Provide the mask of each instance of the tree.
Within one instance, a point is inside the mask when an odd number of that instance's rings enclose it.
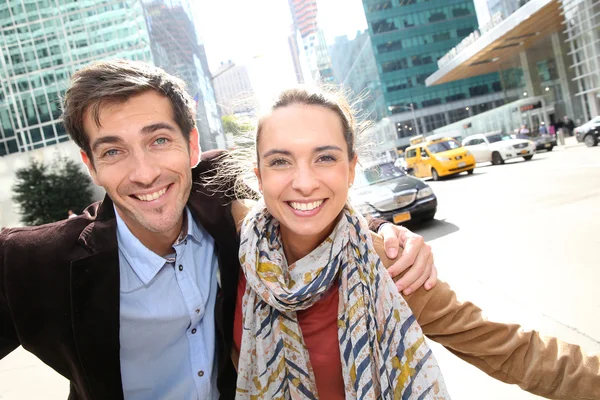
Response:
[[[88,175],[82,171],[77,162],[61,156],[54,161],[50,166],[32,159],[29,166],[16,171],[16,183],[13,187],[13,201],[19,205],[22,222],[27,225],[36,225],[53,222],[67,218],[67,211],[71,208],[75,213],[79,213],[92,202],[92,182]]]

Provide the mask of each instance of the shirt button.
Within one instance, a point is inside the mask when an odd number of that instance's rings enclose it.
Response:
[[[191,333],[194,334],[197,332],[196,328],[192,329]]]
[[[205,376],[204,375],[204,373],[202,370],[198,372],[198,376],[201,377]]]
[[[179,265],[178,269],[179,267],[179,271],[182,271],[183,270],[183,266],[181,265]]]

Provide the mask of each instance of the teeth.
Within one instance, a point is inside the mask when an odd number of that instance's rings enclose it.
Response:
[[[291,207],[297,210],[302,211],[310,211],[319,207],[324,201],[325,200],[320,200],[315,202],[307,203],[291,202],[289,203]]]
[[[136,198],[143,201],[150,201],[158,199],[161,196],[166,192],[167,188],[164,188],[156,192],[150,194],[140,195],[135,195]]]

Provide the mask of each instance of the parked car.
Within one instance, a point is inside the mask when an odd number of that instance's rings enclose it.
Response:
[[[492,162],[493,165],[503,164],[506,160],[521,157],[528,161],[532,159],[536,149],[535,143],[529,140],[513,138],[510,134],[504,133],[500,131],[478,134],[467,137],[462,143],[474,156],[478,163],[485,162]]]
[[[552,151],[555,146],[557,146],[557,141],[556,136],[545,134],[535,133],[520,133],[516,135],[517,140],[518,139],[530,140],[534,142],[536,146],[536,151],[545,150]]]
[[[405,154],[407,169],[412,175],[421,178],[426,178],[430,177],[436,181],[443,177],[458,174],[462,172],[466,172],[471,175],[475,167],[475,157],[453,138],[446,137],[441,139],[420,143],[407,148]]]
[[[366,216],[381,218],[397,224],[409,221],[424,221],[433,219],[437,209],[437,199],[432,189],[423,181],[408,175],[401,169],[397,167],[391,162],[384,162],[362,168],[357,167],[354,184],[350,191],[351,202],[357,211]]]
[[[600,139],[600,116],[598,116],[584,124],[574,129],[576,137],[579,142],[583,142],[589,147],[595,146],[599,143]]]

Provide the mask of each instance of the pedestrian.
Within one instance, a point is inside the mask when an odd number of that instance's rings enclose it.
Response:
[[[68,220],[69,219],[77,217],[77,214],[72,211],[74,210],[70,209],[67,212],[68,216]]]
[[[575,125],[572,119],[565,115],[563,119],[563,129],[565,129],[565,134],[571,136],[572,136],[575,128]]]
[[[540,126],[539,129],[539,133],[543,135],[543,134],[547,134],[548,132],[546,127],[544,121],[542,121]]]
[[[81,156],[94,182],[106,191],[105,199],[88,207],[80,217],[41,226],[6,229],[0,235],[0,359],[21,345],[70,381],[70,400],[104,399],[234,399],[236,373],[230,357],[237,286],[240,270],[237,233],[231,213],[231,190],[215,194],[202,181],[214,171],[222,152],[200,153],[194,103],[179,80],[152,66],[143,63],[118,60],[96,63],[75,73],[64,97],[63,116],[66,131],[81,150]],[[419,236],[387,223],[380,229],[387,237],[390,255],[397,256],[400,242],[406,248],[390,271],[395,276],[414,260],[414,265],[399,281],[406,290],[436,281],[431,252]]]
[[[528,129],[526,124],[522,124],[522,125],[519,131],[519,134],[525,135],[529,134],[530,130]]]
[[[371,241],[366,222],[348,202],[348,189],[352,186],[356,164],[356,124],[350,108],[335,95],[303,89],[282,91],[270,113],[259,120],[256,133],[255,170],[262,198],[250,210],[239,202],[234,204],[234,214],[240,227],[240,260],[244,274],[240,277],[234,323],[235,363],[238,367],[237,398],[321,398],[336,400],[351,398],[414,398],[449,399],[437,362],[423,340],[423,332],[455,354],[503,382],[514,383],[535,394],[555,399],[600,398],[600,358],[584,355],[579,346],[567,344],[555,338],[544,338],[534,331],[522,332],[519,326],[490,322],[482,317],[481,310],[471,303],[460,303],[447,284],[440,283],[430,292],[419,290],[404,299],[398,295],[379,257],[387,264],[382,246]],[[221,179],[226,182],[232,170],[243,170],[251,161],[221,165]],[[405,368],[410,368],[412,373],[404,375]]]

